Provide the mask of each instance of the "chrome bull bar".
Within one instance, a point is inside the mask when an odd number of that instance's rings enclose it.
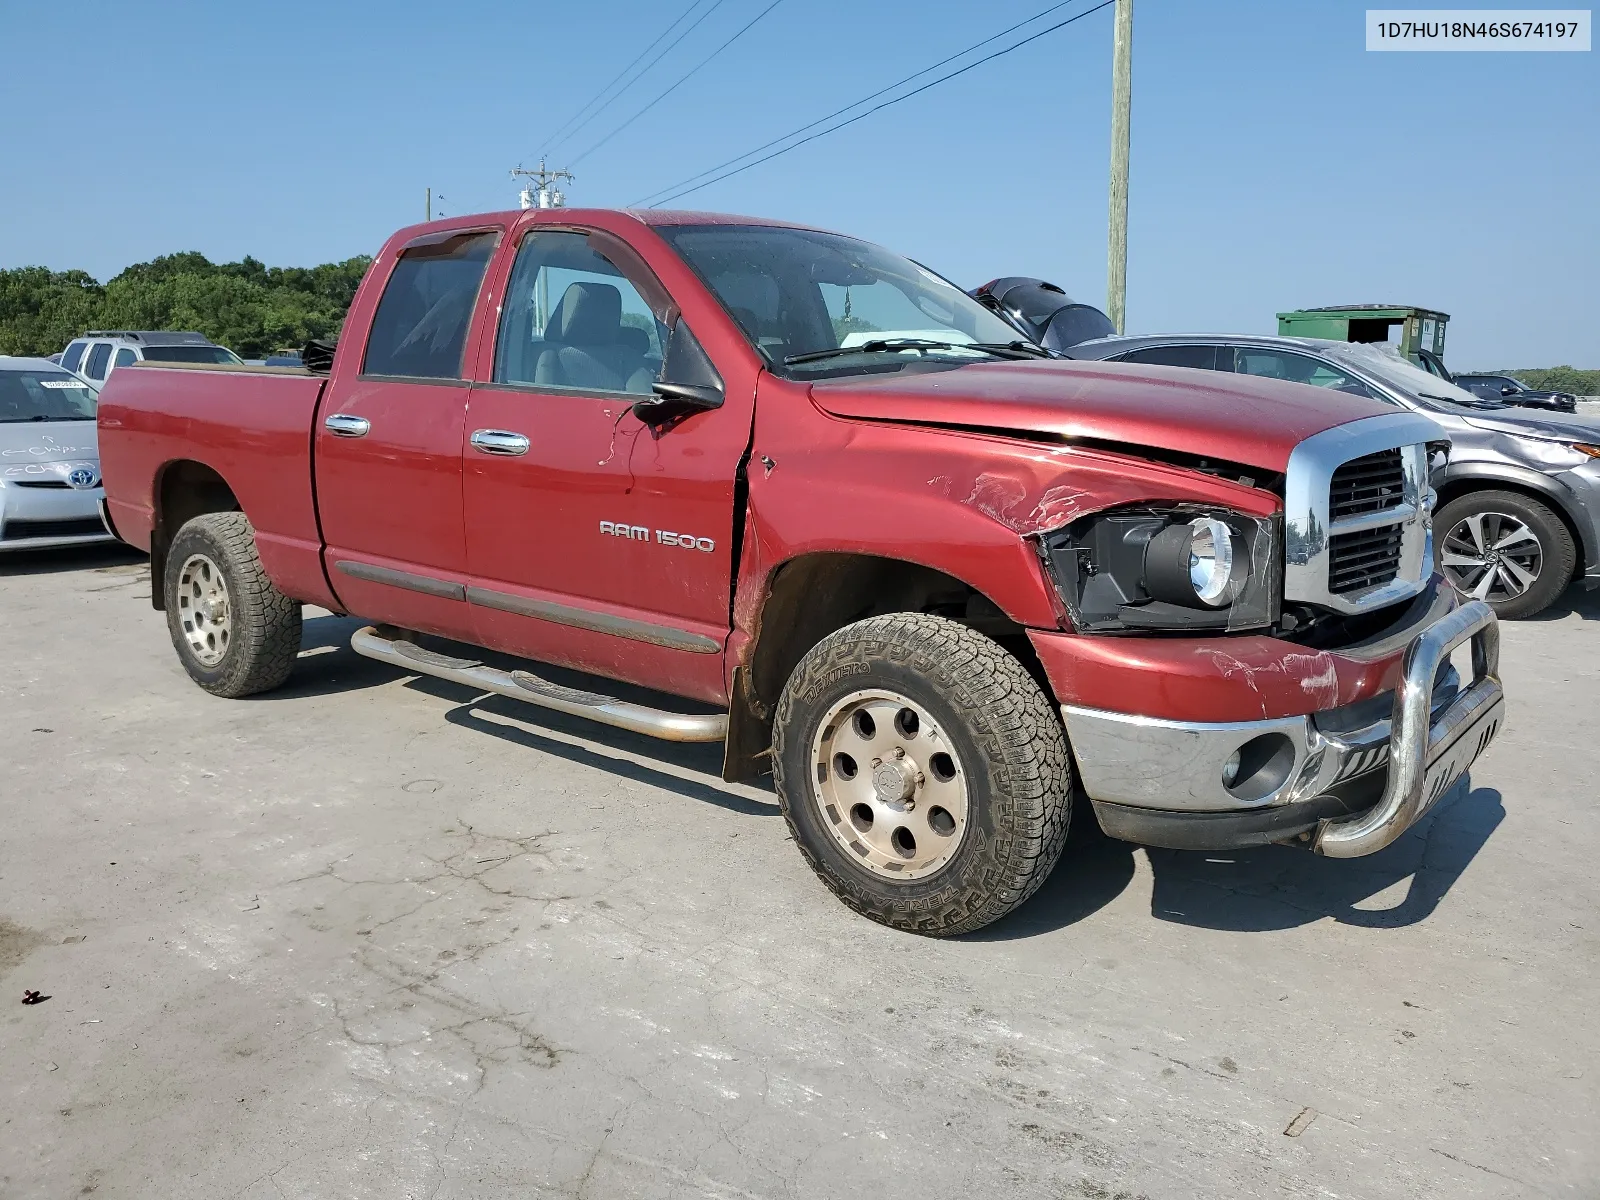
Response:
[[[1351,858],[1374,853],[1395,841],[1431,807],[1470,766],[1497,731],[1504,718],[1504,696],[1499,677],[1499,629],[1491,607],[1473,599],[1420,633],[1405,651],[1402,680],[1395,691],[1388,756],[1388,775],[1383,797],[1371,810],[1353,818],[1321,820],[1313,839],[1313,850],[1328,857]],[[1433,684],[1450,653],[1471,639],[1473,680],[1437,718],[1430,720]]]

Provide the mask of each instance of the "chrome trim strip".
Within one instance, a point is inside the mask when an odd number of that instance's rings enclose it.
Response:
[[[1333,520],[1329,528],[1330,536],[1379,528],[1410,522],[1420,510],[1417,505],[1407,502],[1390,508],[1370,513],[1359,514]]]
[[[1442,427],[1419,413],[1397,412],[1336,426],[1304,440],[1291,453],[1285,476],[1285,552],[1284,601],[1305,603],[1352,615],[1393,604],[1420,593],[1432,573],[1431,518],[1427,515],[1428,473],[1426,443],[1447,437]],[[1328,590],[1330,538],[1337,534],[1390,525],[1403,526],[1399,571],[1394,581],[1352,593],[1336,594]],[[1381,514],[1363,514],[1331,523],[1329,490],[1334,472],[1348,461],[1391,448],[1401,448],[1404,477],[1402,504]]]
[[[352,637],[351,648],[359,654],[406,670],[445,679],[473,688],[653,737],[676,742],[713,742],[725,739],[728,721],[727,714],[679,714],[601,695],[583,693],[553,685],[521,672],[507,672],[481,665],[454,667],[447,664],[453,660],[438,655],[431,660],[408,655],[398,648],[407,644],[382,637],[373,626],[361,628]],[[518,675],[533,681],[535,687],[517,680]]]
[[[1447,772],[1460,764],[1458,749],[1463,741],[1476,735],[1477,741],[1466,766],[1486,747],[1504,720],[1504,695],[1499,679],[1499,630],[1492,609],[1481,601],[1470,601],[1419,635],[1406,652],[1403,678],[1395,693],[1389,748],[1389,772],[1383,799],[1365,815],[1340,821],[1322,820],[1313,840],[1313,849],[1325,856],[1347,858],[1373,853],[1392,843],[1438,799],[1451,781]],[[1430,714],[1433,682],[1452,650],[1471,639],[1474,681],[1436,720]],[[1446,773],[1430,779],[1430,767],[1445,763]]]
[[[577,608],[469,585],[466,589],[466,598],[469,603],[559,624],[692,653],[709,654],[720,653],[723,647],[718,640],[698,633],[591,610]]]
[[[345,560],[335,560],[334,567],[342,573],[360,580],[388,585],[444,599],[463,601],[467,599],[467,590],[464,584],[360,562]]]

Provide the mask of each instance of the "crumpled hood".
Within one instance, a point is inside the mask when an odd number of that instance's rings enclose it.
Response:
[[[32,422],[0,422],[0,480],[67,479],[74,468],[83,467],[93,470],[95,484],[99,484],[99,461],[96,423],[87,421]]]
[[[1513,410],[1504,412],[1497,411],[1492,415],[1467,415],[1462,418],[1468,425],[1481,430],[1519,436],[1527,436],[1593,443],[1600,443],[1600,420],[1580,415],[1538,413],[1533,410]]]
[[[975,428],[1028,435],[1054,435],[1063,439],[1164,448],[1279,472],[1285,470],[1292,448],[1308,437],[1339,424],[1394,412],[1387,404],[1326,389],[1248,376],[1137,364],[1086,361],[1040,360],[980,363],[945,371],[855,377],[815,382],[811,392],[815,404],[834,416],[915,424]]]

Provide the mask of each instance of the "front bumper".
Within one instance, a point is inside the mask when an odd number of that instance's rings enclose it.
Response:
[[[1388,846],[1423,815],[1478,758],[1504,721],[1504,696],[1498,677],[1498,627],[1491,608],[1472,600],[1420,629],[1404,650],[1400,680],[1392,693],[1319,713],[1263,720],[1209,723],[1141,717],[1069,705],[1061,708],[1085,789],[1107,834],[1149,844],[1198,849],[1234,848],[1310,835],[1313,850],[1332,857],[1358,857]],[[1464,687],[1449,663],[1451,651],[1471,641],[1473,677]],[[1223,773],[1238,755],[1232,779]]]
[[[22,482],[0,479],[0,553],[93,544],[114,540],[102,514],[104,495],[102,487],[74,489],[45,475],[46,468],[55,464],[46,464],[45,468],[37,468],[40,480],[30,476]]]

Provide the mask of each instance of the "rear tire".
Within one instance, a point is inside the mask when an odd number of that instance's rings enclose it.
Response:
[[[290,676],[301,644],[302,616],[300,603],[279,592],[266,575],[256,550],[253,527],[242,512],[205,513],[182,526],[170,545],[165,564],[166,617],[172,641],[186,672],[201,688],[219,697],[238,698],[276,688]]]
[[[1019,661],[990,639],[949,619],[903,612],[871,618],[836,631],[811,650],[793,671],[777,707],[773,744],[774,780],[793,838],[824,883],[853,910],[893,928],[936,936],[970,933],[1009,913],[1034,893],[1055,866],[1065,842],[1071,805],[1071,767],[1063,725],[1053,706]]]
[[[1435,542],[1440,568],[1454,587],[1463,595],[1485,600],[1501,619],[1511,620],[1533,616],[1556,601],[1573,579],[1577,553],[1571,533],[1558,515],[1546,504],[1520,493],[1498,489],[1469,492],[1441,507],[1434,520]]]

